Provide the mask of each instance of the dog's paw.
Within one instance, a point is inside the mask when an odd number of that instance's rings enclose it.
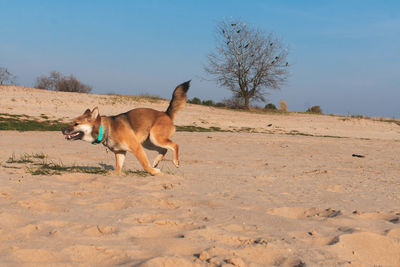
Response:
[[[122,171],[120,170],[114,170],[110,171],[110,173],[111,175],[120,176],[122,175]]]
[[[154,176],[155,175],[161,174],[161,173],[160,169],[156,168],[153,168],[150,172],[150,174]]]
[[[173,160],[174,165],[178,168],[179,168],[179,160]]]

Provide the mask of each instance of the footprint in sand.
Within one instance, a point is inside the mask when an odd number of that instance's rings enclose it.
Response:
[[[87,235],[88,236],[100,236],[107,235],[116,234],[118,233],[118,229],[117,228],[113,226],[102,225],[98,225],[92,226],[94,225],[88,225],[84,231],[83,229],[83,234]]]
[[[387,231],[386,236],[387,236],[395,240],[400,243],[400,228],[396,228],[398,229],[392,229]]]
[[[185,222],[174,220],[163,219],[159,219],[151,222],[138,224],[131,227],[127,232],[134,238],[151,238],[164,237],[162,238],[169,237],[186,237],[186,232],[194,230],[200,227],[190,222]]]
[[[325,236],[316,231],[311,231],[309,232],[294,232],[290,234],[295,237],[296,237],[296,239],[305,241],[306,242],[315,245],[332,245],[338,242],[338,236],[334,235]]]
[[[62,261],[62,256],[61,256],[56,252],[51,251],[42,249],[21,249],[17,248],[11,253],[13,257],[17,259],[18,261],[32,264],[33,263],[51,263],[58,262]]]
[[[269,210],[268,213],[272,215],[275,215],[283,217],[295,219],[312,218],[333,218],[338,216],[342,214],[343,213],[339,210],[335,210],[331,208],[326,209],[314,208],[292,207],[280,207],[282,208],[277,208]]]
[[[290,265],[290,263],[301,262],[301,260],[289,254],[287,249],[281,248],[273,244],[264,245],[254,244],[253,245],[229,246],[225,244],[217,244],[218,245],[214,245],[198,254],[198,259],[204,262],[211,263],[211,266],[220,266],[226,263],[236,266],[304,266],[302,265]]]
[[[358,264],[372,266],[400,266],[400,243],[387,236],[385,236],[370,232],[358,232],[360,233],[347,234],[341,235],[336,243],[330,248],[343,258]]]
[[[147,204],[151,205],[153,207],[158,207],[164,209],[176,209],[180,207],[181,206],[181,202],[177,200],[173,199],[167,199],[169,198],[163,199],[159,198],[165,195],[164,194],[160,195],[157,193],[156,194],[152,194],[152,196],[154,196],[154,198],[148,199],[143,199],[142,201]]]
[[[77,263],[83,263],[90,266],[116,266],[129,261],[130,259],[125,251],[117,249],[115,249],[99,246],[76,245],[65,248],[61,251],[72,259],[75,264],[71,264],[77,266]]]
[[[128,199],[115,199],[113,200],[108,202],[100,203],[102,204],[97,204],[97,208],[101,210],[115,211],[129,208],[130,207],[135,206],[135,202]]]
[[[341,185],[331,185],[333,186],[329,186],[327,189],[327,191],[335,193],[343,191],[343,186]]]
[[[241,246],[265,246],[269,243],[264,239],[260,238],[256,239],[246,236],[241,235],[237,232],[233,232],[226,229],[222,229],[213,227],[204,226],[185,233],[185,238],[192,240],[203,240],[210,241],[216,243],[234,247]]]
[[[19,236],[24,236],[25,239],[35,237],[33,236],[37,236],[42,235],[44,226],[43,228],[41,225],[33,224],[28,224],[28,225],[15,229]]]
[[[386,221],[393,224],[400,224],[400,213],[398,212],[394,212],[394,211],[390,213],[380,212],[364,213],[356,214],[358,213],[353,213],[359,216],[361,218],[367,219],[382,220]]]
[[[21,206],[26,208],[30,210],[41,212],[48,212],[57,213],[66,212],[69,210],[66,208],[62,207],[44,202],[40,201],[30,200],[32,201],[18,201],[17,203]]]
[[[161,218],[161,215],[157,214],[149,214],[141,213],[137,213],[135,214],[131,214],[123,219],[122,223],[133,224],[151,223],[154,222],[156,220]]]
[[[167,256],[163,257],[159,257],[153,258],[139,265],[139,267],[156,267],[160,266],[167,267],[177,267],[175,266],[184,267],[200,267],[200,265],[195,263],[192,261],[188,259],[183,258],[174,256]]]
[[[29,220],[25,217],[20,216],[7,212],[1,212],[0,215],[0,226],[3,227],[13,227],[11,228],[19,227],[25,225],[29,223]]]

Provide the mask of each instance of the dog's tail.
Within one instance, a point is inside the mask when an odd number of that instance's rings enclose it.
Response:
[[[190,80],[188,81],[183,83],[177,86],[174,91],[169,105],[166,111],[166,113],[173,121],[177,111],[183,108],[186,102],[186,94],[189,89],[190,85]]]

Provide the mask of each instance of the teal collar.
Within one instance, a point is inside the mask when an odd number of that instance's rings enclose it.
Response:
[[[100,125],[99,134],[97,140],[96,140],[93,142],[91,143],[95,145],[101,143],[103,134],[103,126],[102,121]]]

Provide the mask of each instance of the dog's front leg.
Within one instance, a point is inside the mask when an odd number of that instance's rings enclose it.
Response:
[[[117,151],[119,152],[115,152],[116,164],[115,173],[119,175],[121,174],[122,169],[126,155],[126,151]]]
[[[138,160],[143,167],[145,171],[146,171],[152,175],[156,175],[162,172],[159,169],[151,167],[148,160],[143,148],[142,145],[138,144],[132,144],[134,145],[130,145],[131,152],[135,155]]]

